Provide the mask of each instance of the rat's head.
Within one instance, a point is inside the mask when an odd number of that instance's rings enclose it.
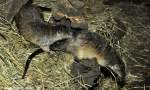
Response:
[[[66,38],[64,39],[58,40],[49,46],[49,49],[53,51],[59,51],[66,52],[67,51],[68,41],[70,41]]]

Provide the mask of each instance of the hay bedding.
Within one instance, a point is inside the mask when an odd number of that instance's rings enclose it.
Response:
[[[105,6],[99,1],[95,1],[102,5],[92,5],[91,0],[86,1],[85,18],[89,25],[90,30],[98,33],[107,39],[110,43],[120,54],[123,59],[126,63],[128,72],[127,80],[127,84],[124,89],[126,90],[135,89],[149,90],[150,88],[149,80],[150,74],[150,60],[149,62],[150,56],[149,57],[150,50],[150,46],[149,48],[150,42],[150,21],[149,8],[143,7],[142,5],[126,4],[122,3],[116,4],[112,6]],[[24,80],[20,79],[23,71],[23,67],[27,58],[32,52],[38,48],[25,40],[23,37],[18,34],[15,24],[11,24],[6,21],[2,16],[6,14],[3,12],[3,8],[1,8],[0,13],[0,33],[7,37],[7,41],[0,37],[0,89],[20,89],[22,90],[27,89],[35,90],[39,89],[58,90],[74,90],[74,86],[72,83],[76,77],[72,78],[69,73],[69,66],[67,66],[66,61],[73,58],[69,55],[51,52],[50,54],[44,53],[39,55],[35,57],[31,66],[28,73],[28,77]],[[109,81],[105,80],[101,83],[101,88],[106,89],[115,90],[116,86]],[[34,1],[37,5],[47,1],[41,0],[43,1]],[[55,3],[55,1],[51,1],[49,0],[49,4]],[[120,30],[122,34],[118,39],[118,31],[120,36]],[[47,5],[48,3],[44,3],[44,5]],[[49,17],[48,15],[44,17]]]

